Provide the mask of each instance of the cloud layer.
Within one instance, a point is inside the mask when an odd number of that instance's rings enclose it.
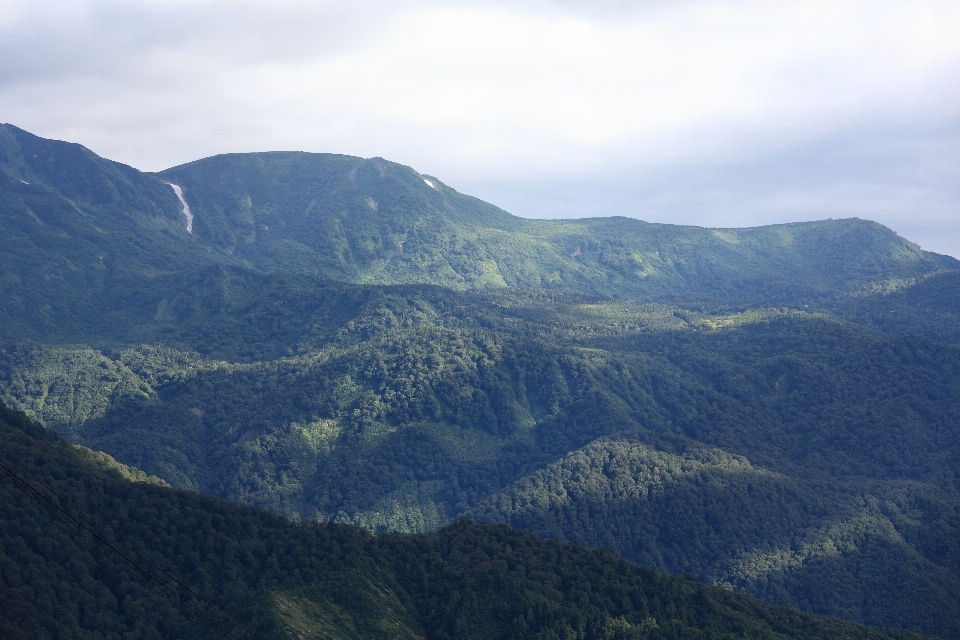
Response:
[[[649,220],[715,226],[741,226],[854,215],[878,220],[929,249],[960,256],[960,38],[960,4],[952,1],[653,1],[644,3],[282,2],[31,2],[8,0],[0,16],[0,119],[44,136],[81,142],[100,154],[150,171],[222,152],[289,149],[381,156],[407,164],[521,216],[629,215]]]

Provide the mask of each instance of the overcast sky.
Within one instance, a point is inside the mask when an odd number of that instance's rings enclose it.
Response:
[[[437,177],[455,188],[527,217],[630,216],[657,222],[727,227],[856,216],[880,221],[926,249],[960,256],[960,1],[652,0],[645,2],[439,2],[281,1],[264,2],[0,0],[0,119],[41,136],[78,142],[106,157],[152,171],[227,151],[299,150],[385,157]]]

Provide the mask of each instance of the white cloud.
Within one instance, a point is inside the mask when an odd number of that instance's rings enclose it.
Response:
[[[0,118],[37,133],[81,142],[102,154],[150,171],[220,152],[287,148],[382,156],[412,165],[464,190],[526,215],[598,213],[633,201],[635,216],[717,224],[755,223],[810,212],[852,210],[892,225],[919,218],[916,210],[956,212],[960,198],[949,179],[956,176],[956,125],[960,114],[960,6],[957,2],[873,0],[606,3],[258,2],[102,2],[26,3],[14,0],[0,21]],[[547,212],[528,203],[549,202],[555,185],[582,185],[582,191]],[[939,235],[940,248],[960,256],[960,224]]]

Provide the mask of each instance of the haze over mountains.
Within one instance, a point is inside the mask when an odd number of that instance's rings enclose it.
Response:
[[[104,452],[173,484],[301,519],[361,525],[375,531],[429,532],[467,516],[612,550],[628,559],[813,612],[956,639],[960,625],[960,261],[925,251],[876,223],[855,219],[719,230],[651,224],[623,217],[551,222],[520,219],[409,168],[380,159],[298,153],[235,154],[199,160],[152,176],[99,157],[78,145],[45,140],[6,124],[0,127],[0,295],[0,398],[73,441]],[[190,231],[173,183],[194,216]]]

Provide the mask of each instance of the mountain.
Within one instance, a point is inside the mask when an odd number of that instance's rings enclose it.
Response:
[[[681,577],[668,577],[629,563],[607,551],[554,542],[502,527],[478,526],[464,521],[435,534],[374,536],[349,526],[290,522],[266,512],[232,505],[217,499],[123,478],[115,469],[102,467],[36,424],[0,405],[3,479],[0,504],[0,591],[5,606],[0,609],[0,628],[5,638],[74,637],[78,638],[167,637],[351,638],[719,638],[919,638],[907,632],[873,630],[847,622],[799,613]]]
[[[0,224],[5,232],[0,237],[0,256],[3,276],[0,291],[5,303],[0,311],[0,327],[4,336],[79,341],[91,335],[111,335],[148,320],[152,314],[126,301],[132,293],[152,286],[167,275],[209,263],[204,250],[186,241],[178,201],[169,186],[128,166],[100,158],[80,145],[38,138],[9,125],[0,125]]]
[[[280,279],[280,289],[313,287],[318,280],[357,284],[431,284],[459,290],[509,288],[558,290],[612,299],[664,302],[699,308],[773,305],[822,309],[891,327],[870,306],[887,305],[885,296],[960,272],[960,261],[926,252],[876,223],[853,219],[741,229],[704,229],[613,218],[561,221],[525,220],[458,192],[438,180],[385,160],[305,153],[232,154],[202,160],[151,175],[99,157],[79,145],[39,138],[10,125],[0,125],[0,223],[7,232],[0,240],[1,293],[8,302],[0,312],[2,336],[64,342],[143,343],[166,338],[204,307],[215,314],[230,297],[253,301]],[[936,295],[907,303],[925,315],[898,323],[899,329],[954,339],[949,304]],[[183,205],[192,212],[191,232],[186,231]]]
[[[305,274],[360,284],[430,283],[456,289],[507,287],[558,289],[619,299],[798,304],[834,298],[838,293],[860,292],[895,280],[916,279],[960,266],[960,262],[925,252],[880,225],[857,219],[781,225],[751,229],[708,229],[649,223],[619,217],[564,221],[524,220],[456,191],[435,178],[385,160],[302,153],[263,153],[214,156],[158,173],[162,179],[179,185],[195,217],[196,236],[217,251],[240,259],[258,270]]]
[[[288,153],[222,155],[150,175],[107,161],[76,145],[43,140],[5,124],[0,219],[19,235],[0,240],[4,301],[0,309],[0,398],[68,438],[179,486],[300,519],[356,525],[380,532],[434,532],[467,517],[612,550],[630,560],[808,611],[952,638],[960,638],[960,438],[959,262],[920,249],[874,222],[843,220],[728,231],[657,225],[619,218],[561,222],[523,220],[457,192],[431,176],[379,159]],[[194,218],[188,232],[183,204],[170,184],[175,184]]]

